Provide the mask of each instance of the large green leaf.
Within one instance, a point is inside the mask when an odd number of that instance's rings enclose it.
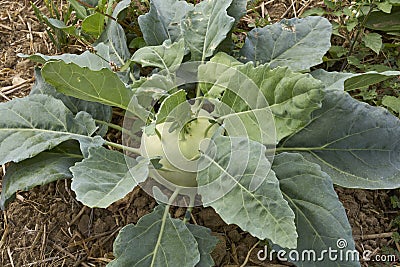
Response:
[[[259,239],[268,239],[282,247],[295,248],[297,243],[297,235],[294,220],[294,214],[287,202],[283,197],[279,187],[279,182],[271,168],[271,164],[265,155],[266,149],[262,144],[240,137],[228,137],[218,136],[213,139],[212,145],[202,155],[199,161],[199,170],[197,179],[199,186],[199,193],[205,206],[212,206],[225,222],[229,224],[235,224]]]
[[[65,141],[70,140],[78,140],[81,146],[81,150],[86,154],[88,147],[93,146],[101,146],[104,140],[100,137],[91,137],[96,129],[94,120],[85,112],[79,112],[75,117],[72,113],[61,101],[46,95],[33,95],[23,98],[14,100],[0,104],[0,165],[11,161],[18,162],[32,157],[46,150],[51,149]]]
[[[185,17],[188,11],[193,9],[193,5],[186,2],[187,1],[171,0],[152,0],[150,3],[150,10],[147,14],[139,16],[138,21],[145,40],[147,44],[152,46],[161,45],[164,41],[169,39],[173,42],[181,38],[182,32],[181,20]]]
[[[332,180],[326,173],[322,172],[318,165],[307,161],[299,154],[282,153],[277,155],[274,160],[272,167],[276,174],[279,180],[282,192],[296,216],[295,222],[299,236],[296,250],[301,256],[304,252],[313,250],[316,254],[314,260],[306,258],[305,261],[292,261],[298,266],[311,267],[356,266],[360,266],[357,254],[353,261],[349,261],[337,259],[336,261],[330,260],[328,254],[321,260],[315,260],[321,255],[321,251],[331,249],[340,251],[345,255],[351,255],[350,252],[355,250],[355,245],[352,236],[351,226],[348,221],[345,211],[334,190]],[[338,240],[344,240],[348,243],[345,248],[339,249],[337,245]]]
[[[179,67],[184,57],[185,47],[183,39],[171,44],[171,40],[166,40],[162,45],[156,46],[147,46],[140,49],[135,52],[131,59],[131,61],[135,62],[142,65],[144,67],[150,66],[157,67],[170,73],[175,72]]]
[[[199,68],[199,76],[200,81],[206,81],[214,86],[202,87],[205,94],[215,97],[223,93],[221,101],[232,109],[224,110],[222,114],[220,109],[216,110],[219,114],[228,118],[239,117],[244,124],[252,122],[253,126],[246,127],[248,133],[253,140],[260,141],[252,131],[258,129],[265,133],[271,133],[271,127],[275,127],[276,131],[276,141],[278,142],[285,137],[295,132],[309,122],[311,113],[316,109],[320,108],[324,93],[322,83],[307,74],[294,73],[286,68],[278,68],[271,70],[265,65],[255,67],[250,63],[239,65],[234,61],[229,60],[230,57],[225,54],[219,53],[211,62],[204,65]],[[272,112],[273,120],[275,124],[267,123],[271,116],[264,114],[265,118],[260,118],[257,120],[249,118],[249,116],[262,115],[256,110],[263,109],[268,109]],[[256,104],[249,105],[252,98],[256,98]],[[259,100],[263,97],[264,101]],[[231,125],[235,128],[238,126]]]
[[[210,267],[214,266],[214,262],[210,254],[214,249],[217,243],[218,243],[218,239],[212,235],[211,234],[211,230],[208,228],[198,225],[191,224],[187,224],[186,226],[195,238],[198,245],[198,247],[200,254],[200,260],[196,265],[196,267]]]
[[[44,81],[40,71],[37,67],[34,72],[35,76],[35,82],[31,90],[30,95],[43,94],[48,95],[61,100],[70,111],[74,114],[84,111],[88,113],[95,119],[100,120],[106,122],[110,122],[112,115],[112,108],[109,106],[94,102],[90,102],[65,95],[56,91],[55,88]],[[98,124],[99,129],[97,130],[98,135],[102,136],[106,134],[108,129],[107,125],[102,125]]]
[[[298,130],[309,122],[311,113],[315,110],[321,107],[321,103],[324,96],[321,83],[307,74],[294,73],[286,68],[277,68],[273,70],[269,70],[267,66],[262,66],[255,68],[250,64],[246,64],[245,66],[237,67],[237,69],[251,79],[260,89],[269,104],[269,107],[273,115],[275,124],[277,142]]]
[[[370,29],[387,32],[392,33],[397,33],[397,35],[400,31],[400,7],[393,7],[391,13],[387,14],[383,12],[372,12],[368,17],[366,20],[365,26]],[[398,2],[397,5],[399,4]]]
[[[233,67],[244,65],[240,61],[229,55],[224,52],[218,52],[205,65],[201,64],[198,68],[198,73],[199,87],[206,97],[216,98],[220,98],[223,92],[228,88],[229,82],[229,78],[225,80],[226,75],[225,72],[229,73],[236,70],[235,69],[231,70],[228,68],[235,68]],[[236,73],[232,73],[231,76],[235,76]],[[237,84],[234,88],[238,88]]]
[[[196,5],[192,11],[189,11],[182,25],[183,27],[183,34],[185,41],[191,52],[192,59],[204,61],[208,57],[212,56],[219,45],[226,37],[228,33],[231,29],[235,20],[235,19],[227,15],[227,10],[233,0],[222,1],[214,0],[209,0],[207,1],[203,1]]]
[[[199,80],[203,83],[202,88],[206,96],[215,105],[213,113],[224,126],[229,136],[243,136],[264,144],[272,145],[276,144],[276,140],[274,120],[268,103],[257,85],[253,80],[238,70],[222,64],[215,64],[215,62],[209,62],[199,67]],[[215,101],[215,98],[221,98],[222,94],[222,101]]]
[[[53,55],[49,56],[38,53],[31,55],[22,54],[18,54],[19,57],[26,58],[30,59],[30,60],[44,64],[49,61],[53,61],[60,60],[64,61],[66,63],[74,63],[82,67],[87,67],[92,70],[100,70],[103,68],[110,68],[110,63],[106,61],[110,59],[108,47],[102,43],[101,43],[94,47],[96,51],[96,54],[86,51],[80,55],[74,54],[69,54],[67,53],[59,55]]]
[[[290,68],[294,71],[298,71],[305,70],[322,62],[322,58],[330,47],[330,39],[332,31],[332,27],[327,19],[320,17],[307,17],[302,19],[295,18],[288,20],[284,20],[279,23],[269,25],[263,28],[255,28],[248,33],[245,43],[240,52],[246,62],[251,60],[256,64],[262,64],[266,63],[272,68],[280,66],[286,66]]]
[[[148,177],[148,166],[149,162],[146,160],[136,160],[132,158],[123,156],[124,154],[101,147],[89,149],[89,156],[82,161],[70,168],[73,175],[71,187],[76,194],[76,198],[87,206],[92,207],[106,208],[117,200],[121,199],[138,185],[138,183],[142,182]]]
[[[332,90],[327,93],[321,109],[314,112],[312,120],[305,128],[287,139],[277,151],[300,151],[308,160],[318,163],[324,171],[330,175],[334,183],[346,187],[371,189],[390,188],[398,188],[400,184],[400,120],[381,107],[374,107],[354,99],[345,92]]]
[[[392,71],[378,72],[372,71],[364,73],[355,73],[333,72],[329,72],[319,69],[312,72],[311,75],[315,78],[321,80],[324,84],[326,90],[344,90],[348,91],[363,88],[373,84],[378,83],[397,76],[400,76],[400,71]]]
[[[114,254],[116,259],[109,263],[106,267],[123,267],[146,266],[158,267],[173,266],[180,266],[184,267],[195,266],[200,260],[200,255],[196,240],[183,221],[178,219],[172,219],[168,214],[164,214],[165,206],[159,204],[153,212],[142,217],[136,225],[130,224],[121,229],[114,243]]]
[[[102,69],[98,71],[94,71],[87,68],[83,68],[73,63],[67,63],[60,61],[50,62],[45,64],[42,70],[42,75],[46,82],[54,86],[57,91],[83,100],[96,102],[111,106],[115,106],[129,111],[133,114],[137,115],[140,119],[145,120],[147,116],[148,112],[138,104],[136,105],[130,105],[131,100],[135,98],[133,92],[127,88],[117,75],[108,69]]]
[[[0,203],[0,207],[4,210],[7,203],[14,196],[17,191],[21,190],[25,191],[39,185],[43,185],[60,179],[72,178],[69,168],[79,161],[83,159],[79,146],[76,142],[71,141],[67,141],[48,151],[44,151],[32,158],[24,160],[18,163],[11,163],[7,170],[7,171],[2,180],[2,189]]]

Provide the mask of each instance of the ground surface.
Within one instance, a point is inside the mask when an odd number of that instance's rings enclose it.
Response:
[[[103,266],[112,259],[112,243],[118,232],[125,224],[137,222],[140,217],[148,213],[156,205],[155,201],[138,188],[122,200],[107,209],[90,209],[84,207],[74,199],[74,194],[70,189],[69,181],[59,181],[55,183],[33,189],[29,192],[20,192],[15,200],[0,217],[0,266],[47,266]],[[36,20],[28,1],[4,1],[0,2],[0,101],[5,101],[28,94],[33,80],[33,64],[28,61],[19,59],[15,54],[40,52],[46,54],[55,53],[45,34],[44,30]],[[346,209],[357,244],[357,249],[361,252],[366,249],[380,253],[382,248],[387,246],[396,249],[396,245],[390,237],[392,232],[397,230],[390,223],[396,214],[390,204],[390,196],[396,194],[396,191],[378,191],[337,189],[338,194]],[[268,263],[257,261],[256,252],[262,247],[257,240],[233,225],[225,225],[212,209],[197,209],[193,213],[193,222],[212,228],[213,233],[221,240],[213,254],[217,266],[239,266],[246,262],[246,266],[283,266],[279,264]],[[270,16],[276,19],[292,15],[284,1],[270,1],[263,12],[269,12]],[[178,208],[174,210],[174,217],[183,217],[185,209]],[[4,165],[0,172],[0,178],[6,169]]]

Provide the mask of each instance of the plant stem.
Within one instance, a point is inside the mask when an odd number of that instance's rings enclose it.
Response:
[[[200,100],[199,100],[201,96],[201,89],[199,85],[200,84],[197,84],[196,93],[196,97],[195,106],[197,110],[196,111],[196,116],[197,118],[200,109],[204,102],[204,99]],[[205,63],[205,52],[203,48],[202,60],[201,61],[201,65],[204,65]]]
[[[131,80],[134,81],[136,80],[133,73],[130,71],[129,74]]]
[[[201,96],[201,92],[197,92],[199,93],[199,96],[196,96],[196,100],[193,106],[193,107],[192,111],[193,109],[195,116],[195,118],[197,118],[202,107],[203,106],[206,99],[204,96]]]
[[[141,155],[141,153],[140,149],[133,148],[119,144],[113,142],[107,141],[105,141],[104,144],[115,148],[131,152],[136,154]]]
[[[105,125],[113,129],[123,132],[125,129],[118,125],[104,121],[95,119],[95,122],[100,124]]]
[[[201,89],[199,85],[197,85],[196,92],[196,99],[200,98],[201,94]]]
[[[119,131],[132,137],[136,137],[135,135],[128,130],[118,125],[104,121],[100,120],[96,120],[95,118],[95,121],[96,123],[108,126],[108,127]]]
[[[275,149],[276,152],[293,151],[306,151],[317,150],[321,150],[324,148],[322,147],[279,147]]]
[[[186,211],[185,216],[183,220],[184,223],[186,223],[190,220],[192,209],[193,211],[193,207],[191,206],[189,206]]]
[[[186,223],[190,220],[191,216],[191,213],[193,209],[195,200],[195,194],[191,194],[193,195],[189,195],[189,199],[190,199],[189,205],[186,211],[185,216],[183,220],[184,223]]]
[[[157,242],[155,246],[155,251],[154,249],[153,255],[157,255],[157,251],[160,245],[163,235],[167,218],[169,213],[169,208],[170,210],[171,204],[175,199],[178,195],[180,191],[180,189],[176,189],[168,201],[168,205],[165,208],[165,210],[162,218],[159,236],[158,237]],[[150,266],[154,266],[155,257],[153,256],[152,261]]]
[[[113,0],[108,0],[106,12],[107,15],[111,16],[113,11],[113,5],[115,1]],[[110,18],[106,17],[106,22],[107,24],[107,20]]]

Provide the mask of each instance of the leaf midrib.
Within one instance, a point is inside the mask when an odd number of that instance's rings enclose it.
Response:
[[[93,139],[93,137],[82,134],[69,132],[65,132],[59,131],[42,129],[34,128],[1,128],[0,131],[16,131],[16,133],[21,132],[26,132],[30,131],[35,132],[45,132],[55,134],[60,134],[65,135],[76,136],[80,138],[91,139]]]
[[[251,192],[241,184],[233,177],[232,178],[231,174],[226,171],[221,165],[206,154],[203,154],[209,161],[213,163],[224,173],[233,180],[235,184],[239,186],[241,190],[245,192],[251,196],[260,204],[267,213],[268,214],[272,217],[275,222],[279,227],[283,233],[286,233],[286,230],[280,227],[281,225],[277,219],[273,215],[255,195],[251,194]],[[287,233],[286,237],[288,240],[292,238]]]

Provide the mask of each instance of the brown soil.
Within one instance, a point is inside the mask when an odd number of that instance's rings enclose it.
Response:
[[[42,267],[55,266],[105,266],[112,258],[112,243],[118,232],[124,225],[137,222],[139,218],[150,212],[156,204],[154,200],[141,190],[137,188],[123,199],[106,209],[90,209],[75,200],[74,193],[70,189],[70,182],[66,180],[39,187],[27,192],[19,192],[15,201],[0,215],[0,266],[38,266]],[[31,54],[37,52],[51,54],[55,52],[46,37],[44,30],[37,21],[27,1],[0,1],[0,100],[5,101],[26,95],[33,80],[33,64],[26,60],[19,59],[15,54],[20,53]],[[361,252],[366,249],[380,253],[382,248],[389,247],[396,250],[400,248],[390,237],[390,233],[397,230],[390,223],[398,211],[391,208],[390,196],[396,194],[400,197],[399,191],[380,191],[352,190],[337,188],[338,194],[346,209],[357,244],[357,249]],[[238,266],[246,262],[246,266],[284,266],[277,263],[273,264],[258,261],[256,255],[261,245],[255,246],[259,241],[234,225],[226,225],[212,209],[196,208],[193,213],[194,222],[209,227],[221,241],[213,252],[213,257],[217,266]],[[277,1],[276,9],[269,9],[272,17],[276,13],[276,20],[288,10],[286,1]],[[172,213],[176,217],[183,217],[185,209],[175,208]],[[0,178],[6,169],[4,165],[0,170]],[[287,11],[288,16],[293,15]]]
[[[28,1],[0,1],[0,88],[1,86],[0,97],[1,101],[23,96],[27,94],[32,83],[33,69],[34,64],[28,60],[24,60],[17,57],[17,53],[24,53],[29,54],[38,52],[48,54],[52,51],[49,43],[47,40],[45,32],[37,21]]]

